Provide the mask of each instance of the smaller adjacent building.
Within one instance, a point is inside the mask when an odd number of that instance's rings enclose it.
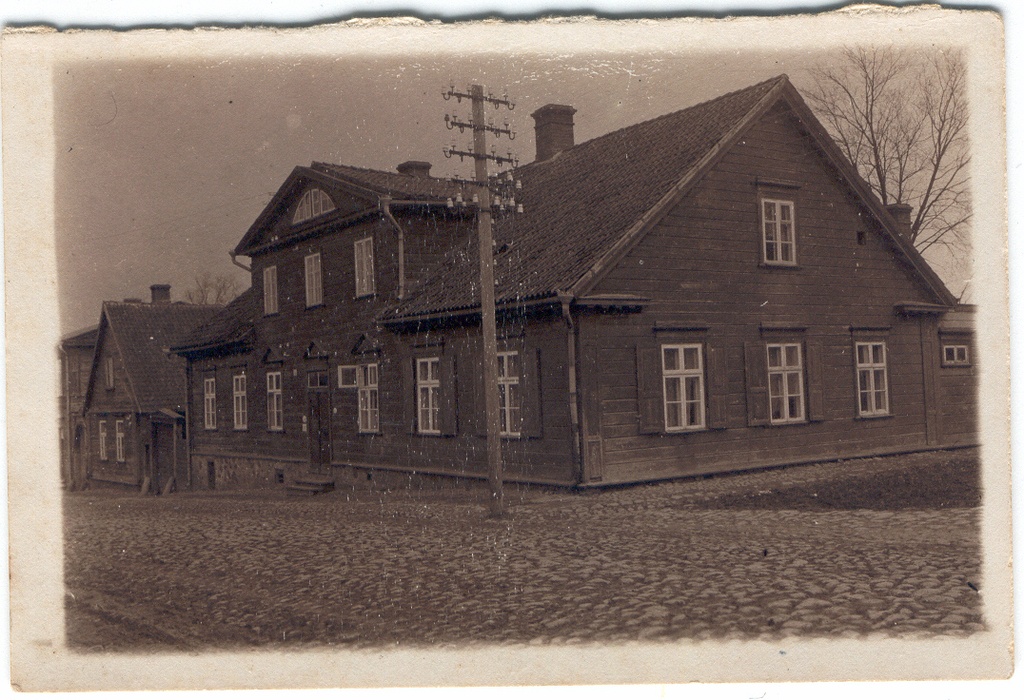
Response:
[[[83,404],[84,466],[83,483],[132,487],[155,493],[189,486],[185,412],[188,401],[185,362],[168,352],[167,348],[210,319],[222,306],[170,303],[170,285],[153,285],[151,303],[134,300],[103,303]]]
[[[60,440],[61,462],[61,479],[64,487],[71,490],[79,490],[86,482],[86,467],[87,433],[83,411],[90,370],[95,350],[98,326],[77,331],[63,337],[58,348],[61,374],[60,379],[61,392],[59,399]]]

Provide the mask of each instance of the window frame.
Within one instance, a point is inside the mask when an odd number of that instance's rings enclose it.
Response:
[[[115,381],[114,360],[113,356],[107,356],[104,360],[105,382],[105,388],[112,391],[115,387]]]
[[[99,459],[102,461],[109,461],[109,456],[107,442],[107,420],[103,419],[98,421],[98,445]]]
[[[283,421],[283,406],[282,371],[266,372],[267,400],[267,427],[268,431],[277,432],[282,432],[284,428]]]
[[[359,380],[359,365],[337,365],[337,385],[339,389],[357,389]],[[349,380],[345,379],[346,374],[350,376]]]
[[[357,366],[357,381],[358,401],[357,405],[358,421],[358,433],[363,434],[375,434],[380,432],[379,414],[380,410],[379,397],[379,363],[365,363]]]
[[[761,260],[764,265],[786,267],[793,267],[797,265],[797,236],[795,222],[795,204],[793,200],[780,199],[772,197],[762,196],[759,200],[759,214],[761,234]],[[789,257],[783,257],[783,246],[787,243],[782,238],[782,213],[786,207],[790,213],[788,221],[790,229],[788,242],[791,252]],[[768,251],[769,243],[769,224],[773,224],[775,228],[776,239],[773,243],[776,247],[776,258],[769,257]],[[766,205],[771,205],[774,213],[774,219],[770,220],[766,217]]]
[[[203,394],[204,398],[204,430],[217,430],[216,382],[216,376],[204,376]]]
[[[125,442],[124,419],[117,419],[115,422],[115,458],[118,463],[122,463],[126,462]]]
[[[971,366],[971,359],[970,346],[965,343],[941,343],[942,350],[941,363],[943,367],[967,367]],[[964,357],[962,360],[956,358],[956,350],[963,350]],[[947,350],[954,350],[954,359],[951,360],[947,358]]]
[[[292,219],[292,224],[296,225],[323,215],[335,210],[336,206],[330,196],[321,188],[313,187],[305,191],[299,201]]]
[[[323,290],[322,269],[321,252],[314,252],[304,256],[304,275],[306,308],[313,308],[323,304]]]
[[[669,433],[688,432],[707,429],[707,418],[704,350],[703,343],[679,343],[675,344],[661,344],[659,353],[661,361],[663,418],[665,431]],[[671,402],[680,404],[681,425],[670,425],[669,381],[679,382],[679,401]],[[686,398],[687,379],[697,379],[699,396],[697,400],[691,401]],[[670,370],[666,366],[666,352],[674,350],[679,353],[680,368]],[[698,368],[685,368],[685,354],[687,350],[696,350]],[[686,409],[690,403],[699,407],[699,422],[691,423],[688,419],[689,415]]]
[[[522,410],[522,391],[521,387],[522,371],[522,358],[519,352],[514,350],[497,352],[498,363],[499,436],[510,438],[518,438],[522,436],[523,415]],[[519,371],[513,376],[508,373],[508,359],[515,356]],[[514,401],[510,401],[510,395],[514,393]]]
[[[372,296],[376,293],[375,288],[374,251],[373,236],[354,241],[354,258],[355,298]]]
[[[277,275],[277,265],[271,265],[263,268],[263,285],[264,307],[264,315],[273,315],[279,313],[279,305]]]
[[[803,344],[799,342],[774,342],[766,344],[766,357],[769,424],[774,425],[781,425],[803,423],[807,423],[807,389],[804,375],[806,364]],[[782,375],[782,396],[777,396],[773,391],[772,375]],[[798,354],[798,363],[792,366],[788,361],[786,356],[788,348],[795,348]],[[781,418],[775,418],[774,402],[776,398],[781,399],[784,410]],[[799,395],[799,416],[792,415],[790,400]],[[782,365],[772,366],[771,357],[773,348],[779,350]],[[798,393],[790,393],[789,380],[792,376],[797,377],[799,384]]]
[[[440,398],[441,390],[440,371],[441,365],[439,356],[416,358],[415,370],[417,433],[423,435],[439,436],[441,432]],[[427,367],[427,377],[423,378],[422,367]],[[427,399],[426,407],[421,401],[425,395]],[[426,420],[424,420],[424,411],[426,411]]]
[[[232,375],[233,421],[233,430],[243,431],[248,429],[247,383],[246,372],[243,370]]]
[[[883,417],[891,414],[888,375],[887,371],[888,351],[885,341],[866,340],[854,342],[854,356],[857,391],[856,397],[857,413],[858,417],[865,418]],[[884,385],[881,391],[885,407],[879,408],[877,404],[878,392],[876,385],[878,371],[882,371],[882,381]],[[882,361],[877,363],[874,359],[874,347],[880,347],[882,352]],[[860,350],[863,346],[868,349],[868,362],[861,362]],[[868,410],[863,407],[863,399],[865,394],[869,397],[871,406]],[[863,371],[868,373],[868,388],[863,385]]]

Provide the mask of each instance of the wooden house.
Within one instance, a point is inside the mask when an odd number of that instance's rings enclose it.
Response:
[[[87,329],[74,332],[63,337],[58,348],[60,367],[59,419],[61,462],[61,480],[64,487],[70,490],[82,489],[86,482],[86,461],[88,438],[83,411],[90,370],[95,350],[98,327],[93,326]]]
[[[961,376],[959,390],[943,390],[944,325],[956,301],[907,239],[908,207],[882,208],[784,75],[698,105],[575,145],[573,107],[550,104],[536,111],[537,160],[513,171],[523,212],[495,212],[495,259],[503,463],[508,480],[582,487],[974,443],[973,378]],[[429,177],[429,164],[409,162],[393,173],[319,163],[294,170],[233,252],[251,258],[252,288],[175,349],[189,360],[193,481],[211,486],[290,483],[313,472],[328,480],[392,473],[482,477],[486,468],[482,414],[479,281],[473,208],[450,205],[471,195],[462,183]]]
[[[221,310],[221,306],[205,306],[171,302],[169,285],[152,285],[152,303],[135,300],[104,302],[89,371],[83,407],[86,442],[86,482],[90,485],[113,485],[136,488],[155,493],[189,486],[185,413],[187,405],[186,363],[180,358],[169,353],[168,348]]]

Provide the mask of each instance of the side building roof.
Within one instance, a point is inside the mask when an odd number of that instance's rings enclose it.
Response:
[[[85,405],[90,406],[92,393],[98,381],[100,348],[106,343],[113,343],[123,362],[129,386],[139,412],[150,413],[165,409],[182,411],[186,400],[186,381],[184,360],[168,353],[168,349],[219,312],[223,307],[216,305],[197,305],[181,303],[108,302],[103,303],[97,341],[97,351],[94,357]]]
[[[193,355],[214,349],[221,349],[244,346],[252,336],[257,307],[257,298],[254,290],[250,287],[226,306],[200,324],[192,328],[190,332],[181,336],[171,347],[172,352],[181,355]]]

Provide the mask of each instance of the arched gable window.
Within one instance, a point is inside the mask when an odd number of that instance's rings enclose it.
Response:
[[[322,190],[318,188],[314,188],[305,192],[300,201],[293,217],[293,225],[302,222],[332,211],[336,208],[329,196]]]

